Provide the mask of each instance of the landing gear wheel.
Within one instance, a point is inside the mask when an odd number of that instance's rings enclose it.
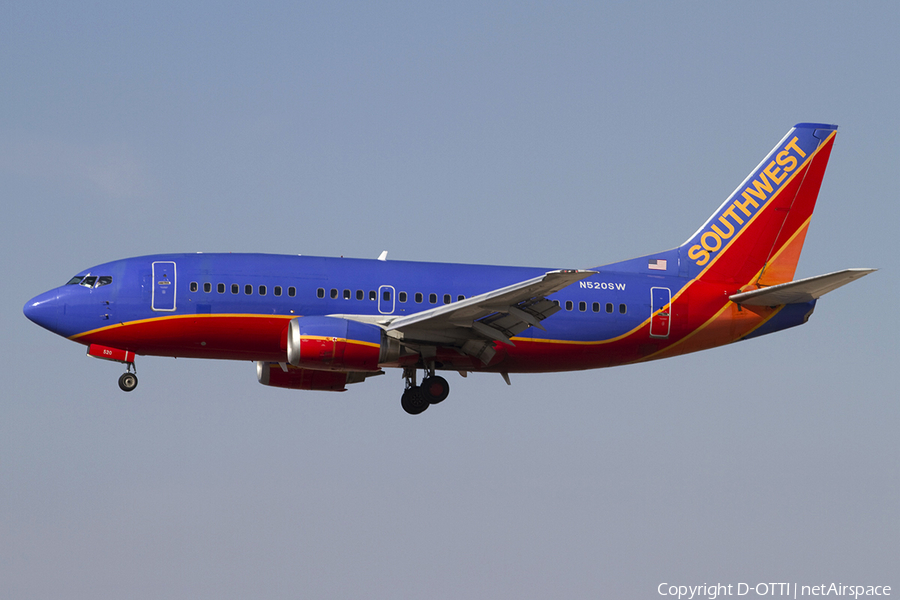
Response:
[[[426,410],[430,404],[419,387],[410,387],[405,390],[401,398],[401,406],[408,414],[415,415],[420,414]]]
[[[130,372],[126,372],[119,377],[118,384],[122,391],[129,392],[133,390],[137,387],[138,381],[136,374]]]
[[[431,404],[438,404],[447,398],[449,394],[449,384],[446,379],[440,376],[433,375],[425,378],[422,382],[421,389],[426,400]]]

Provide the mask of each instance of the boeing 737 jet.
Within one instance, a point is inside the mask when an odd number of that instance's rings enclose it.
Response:
[[[386,253],[373,260],[254,254],[166,254],[117,260],[86,269],[61,286],[37,296],[25,305],[24,314],[38,325],[87,347],[87,355],[126,364],[118,386],[128,392],[138,386],[134,360],[139,355],[255,361],[258,380],[263,385],[304,390],[340,391],[393,368],[402,369],[405,384],[400,403],[409,414],[417,414],[447,398],[450,384],[437,372],[499,372],[509,384],[509,374],[581,370],[657,360],[752,338],[806,323],[820,296],[875,270],[848,269],[802,280],[792,281],[837,131],[836,125],[803,123],[795,125],[693,236],[677,248],[591,269],[550,269],[414,262],[386,260]]]

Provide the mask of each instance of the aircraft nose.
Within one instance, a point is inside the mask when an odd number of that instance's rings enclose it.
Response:
[[[60,317],[63,311],[63,303],[59,298],[59,294],[57,290],[53,290],[39,295],[28,301],[24,307],[23,311],[26,317],[33,322],[51,331],[56,331]]]

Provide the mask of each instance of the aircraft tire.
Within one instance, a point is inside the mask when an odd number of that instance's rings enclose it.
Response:
[[[430,404],[425,397],[420,387],[412,387],[405,390],[401,398],[401,406],[409,415],[416,415],[420,414],[426,410]]]
[[[132,391],[136,388],[138,383],[138,379],[136,375],[130,372],[126,372],[119,377],[118,384],[122,391],[128,392]]]
[[[422,381],[421,389],[426,400],[431,404],[438,404],[447,398],[449,394],[449,384],[445,378],[436,375],[427,377]]]

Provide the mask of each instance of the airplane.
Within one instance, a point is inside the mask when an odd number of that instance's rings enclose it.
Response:
[[[137,388],[136,355],[253,361],[262,385],[302,390],[345,391],[347,386],[399,367],[405,382],[400,404],[408,414],[418,414],[449,396],[449,382],[437,372],[498,372],[509,385],[509,374],[584,370],[656,360],[754,338],[806,323],[821,296],[876,269],[848,269],[799,280],[793,278],[836,134],[837,125],[797,123],[697,231],[676,248],[590,269],[552,269],[387,260],[385,251],[377,260],[258,254],[165,254],[116,260],[81,271],[66,284],[34,297],[23,307],[26,317],[40,326],[87,347],[87,355],[127,365],[118,387],[127,392]]]

